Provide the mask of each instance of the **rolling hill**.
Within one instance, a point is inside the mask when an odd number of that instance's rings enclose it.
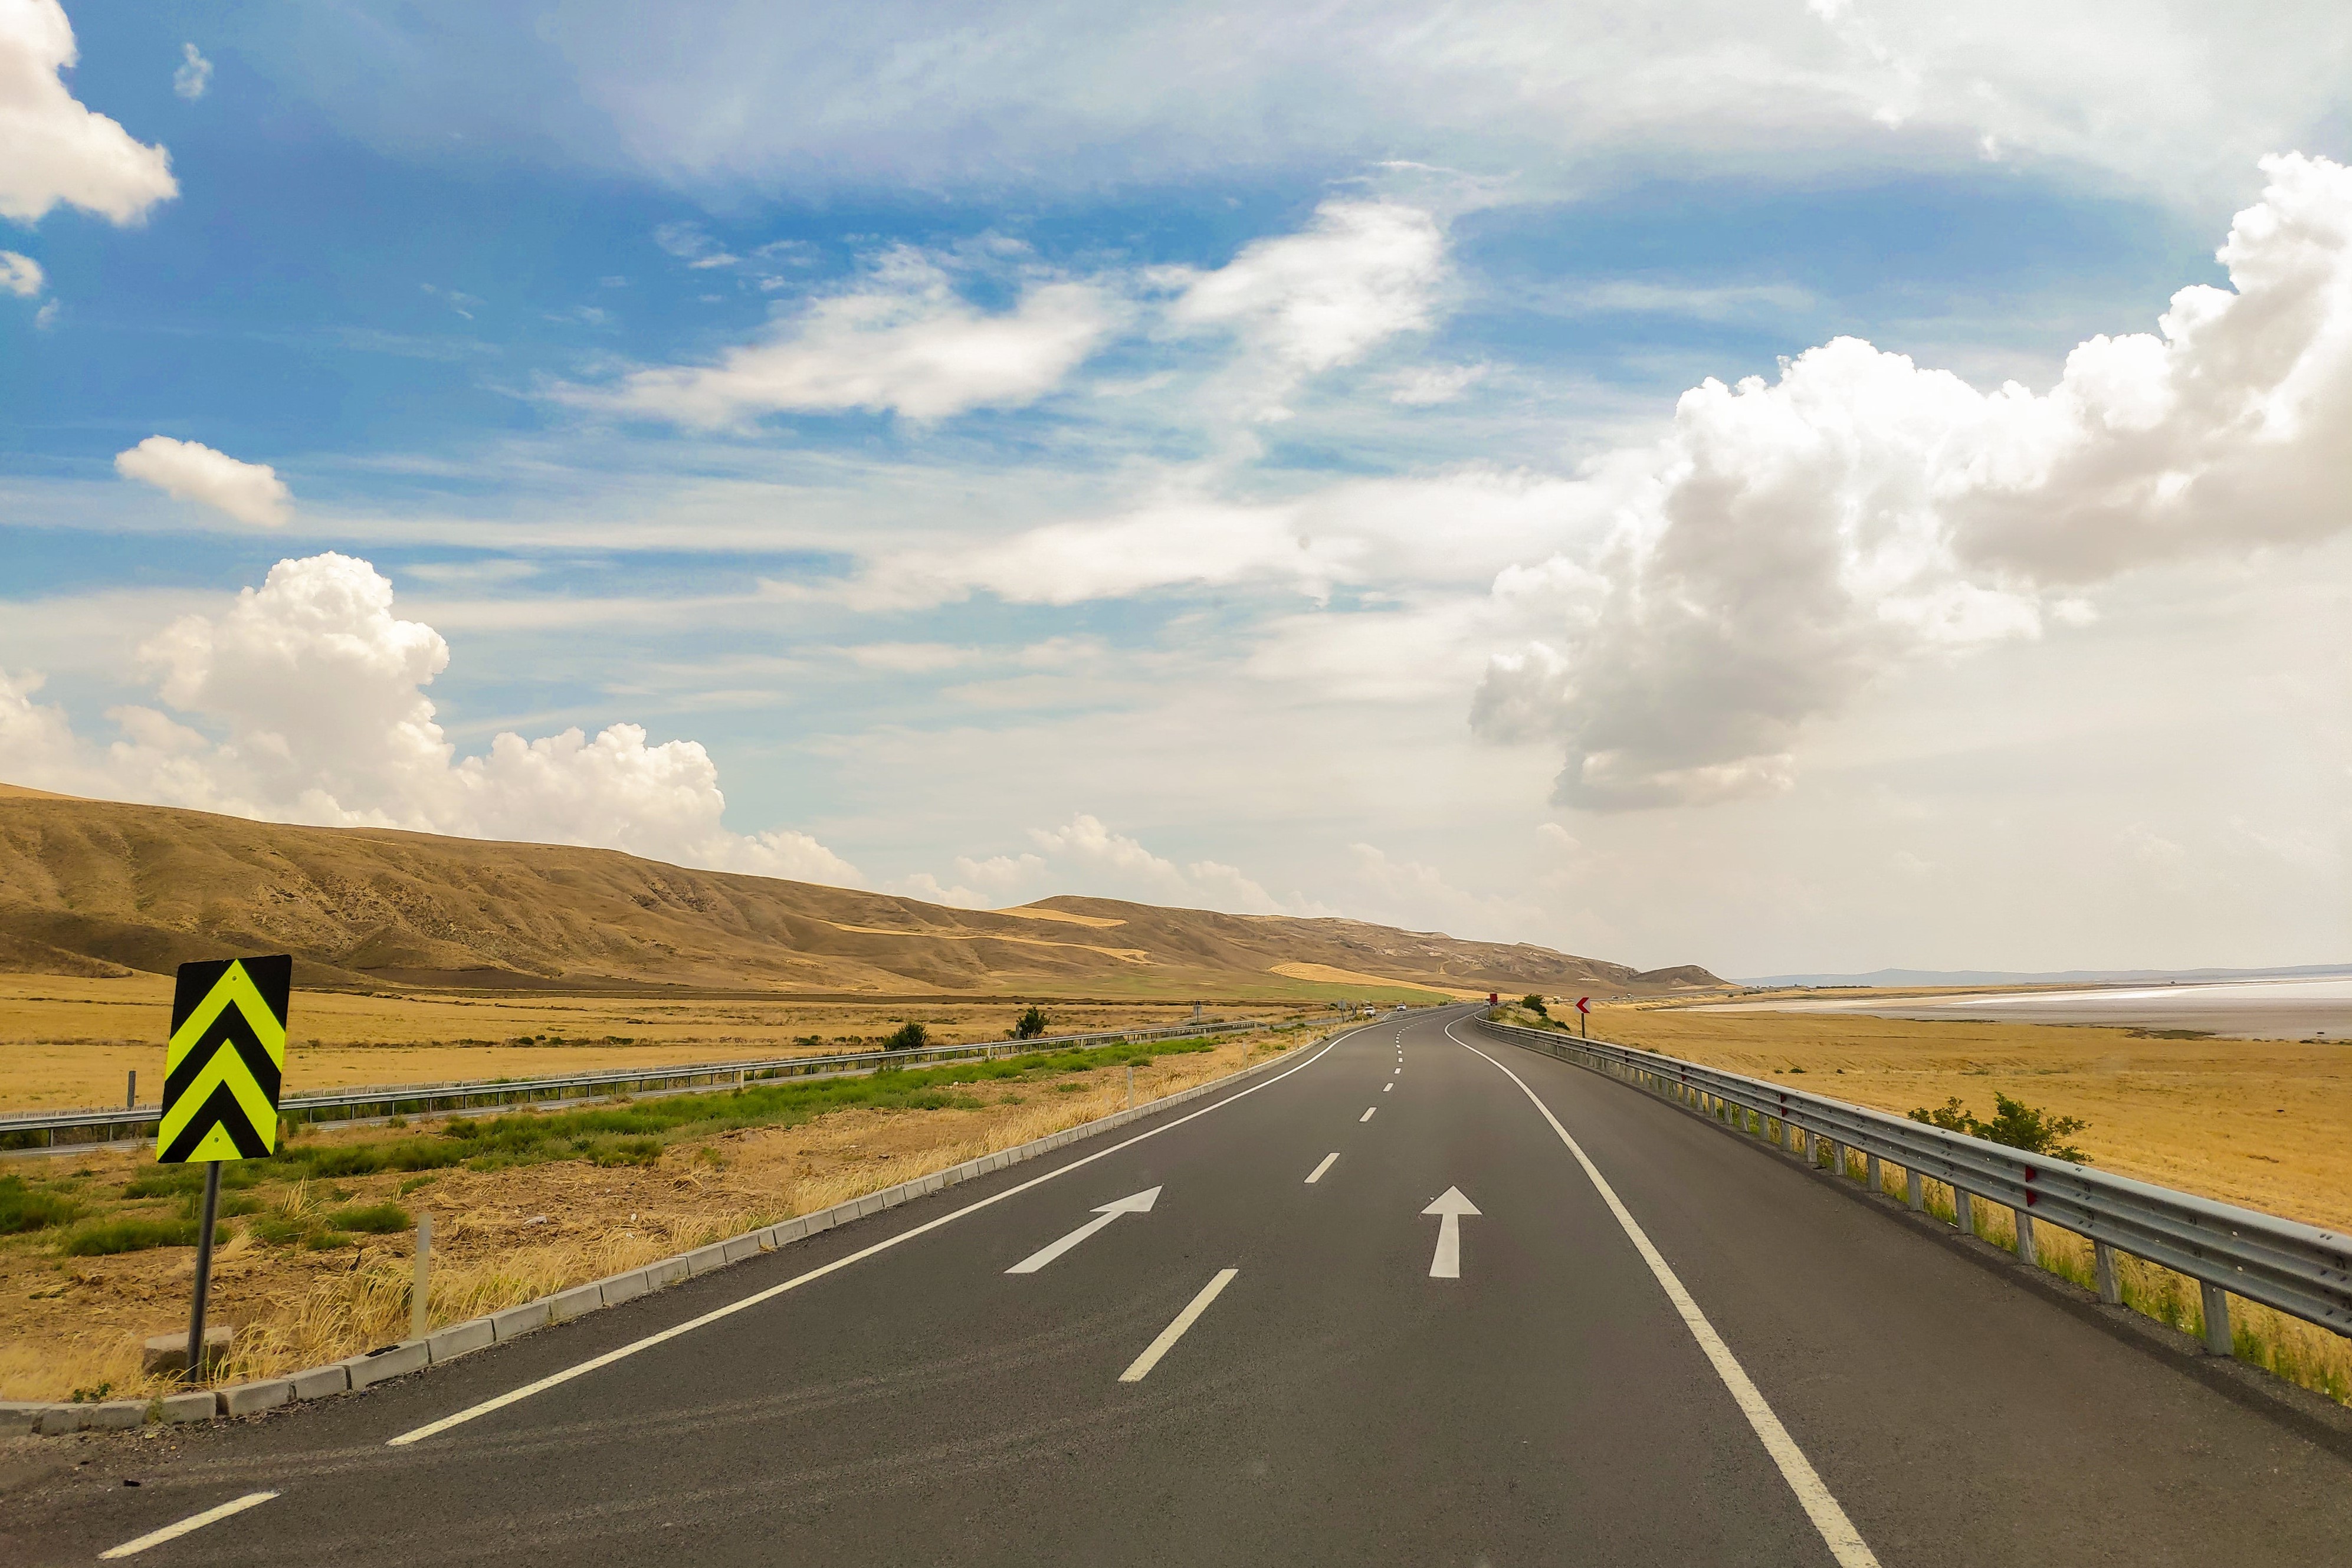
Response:
[[[598,990],[666,987],[813,994],[1005,994],[1265,998],[1361,994],[1379,990],[1656,993],[1722,984],[1695,965],[1649,973],[1526,944],[1475,942],[1344,920],[1233,915],[1068,896],[998,911],[972,911],[879,894],[744,875],[690,870],[609,850],[461,839],[391,830],[290,826],[186,810],[71,798],[0,785],[0,972],[89,975],[168,971],[182,962],[258,951],[291,951],[304,986]]]

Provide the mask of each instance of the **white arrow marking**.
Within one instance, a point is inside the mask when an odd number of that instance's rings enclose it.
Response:
[[[1460,1278],[1460,1220],[1463,1215],[1478,1215],[1481,1212],[1455,1187],[1451,1187],[1422,1212],[1424,1215],[1439,1215],[1441,1222],[1435,1251],[1430,1271],[1430,1278],[1454,1279]]]
[[[1151,1210],[1162,1187],[1155,1187],[1098,1207],[1092,1211],[1098,1216],[1024,1259],[1005,1271],[1009,1274],[1027,1274],[1036,1272],[1110,1224],[1122,1215],[1148,1213]]]

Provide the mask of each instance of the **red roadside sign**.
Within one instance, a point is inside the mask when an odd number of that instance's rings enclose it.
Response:
[[[1590,1000],[1589,996],[1579,998],[1576,1004],[1577,1010],[1581,1014],[1589,1015],[1590,1011],[1589,1004]]]

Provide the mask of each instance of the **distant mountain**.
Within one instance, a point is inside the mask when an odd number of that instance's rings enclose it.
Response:
[[[2352,973],[2352,963],[2246,969],[2210,968],[2178,970],[2074,970],[2053,972],[1881,970],[1862,973],[1799,973],[1738,979],[1733,984],[1759,987],[1819,986],[1895,987],[1906,986],[1952,986],[2187,982],[2320,977]]]
[[[184,961],[256,952],[291,951],[303,985],[585,989],[656,985],[798,994],[964,994],[1259,999],[1533,991],[1654,994],[1723,984],[1697,967],[1649,972],[1529,945],[1468,942],[1344,920],[1233,915],[1070,896],[998,911],[973,911],[868,892],[678,868],[608,850],[471,840],[378,829],[291,826],[178,809],[74,799],[0,785],[0,972],[78,975],[168,971]]]

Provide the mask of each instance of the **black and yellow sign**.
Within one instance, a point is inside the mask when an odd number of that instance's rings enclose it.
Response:
[[[292,962],[289,954],[189,963],[178,967],[158,1141],[159,1163],[205,1163],[263,1157],[274,1152],[286,1044]]]

